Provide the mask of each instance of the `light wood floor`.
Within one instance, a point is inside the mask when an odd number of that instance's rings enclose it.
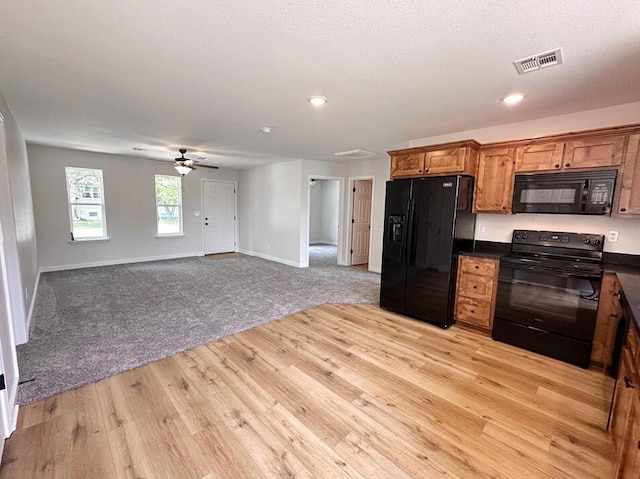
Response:
[[[323,305],[107,379],[21,408],[17,431],[7,440],[0,478],[72,477],[190,478],[335,477],[380,478],[611,478],[612,446],[605,425],[613,381],[598,372],[586,370],[529,353],[457,327],[443,330],[368,306]]]

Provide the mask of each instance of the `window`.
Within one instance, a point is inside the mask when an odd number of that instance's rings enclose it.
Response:
[[[95,239],[106,239],[107,235],[103,186],[103,179],[102,170],[85,168],[65,167],[66,177],[72,240]]]
[[[181,177],[177,176],[155,175],[155,188],[156,202],[157,224],[157,232],[158,236],[169,235],[178,235],[182,234]]]

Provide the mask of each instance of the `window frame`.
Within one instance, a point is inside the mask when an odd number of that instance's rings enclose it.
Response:
[[[182,176],[165,174],[154,174],[154,197],[156,221],[156,237],[160,238],[167,237],[184,236],[183,218],[184,216],[183,212],[182,181]],[[159,204],[156,190],[157,186],[157,181],[159,177],[177,179],[178,185],[178,203],[174,204]],[[159,208],[162,207],[177,207],[179,216],[179,232],[163,233],[160,232],[160,219]]]
[[[102,241],[108,239],[107,229],[106,204],[104,190],[104,174],[102,169],[96,168],[67,166],[65,169],[65,181],[67,193],[69,222],[71,238],[71,241]],[[88,206],[95,207],[100,206],[102,222],[102,231],[100,236],[78,236],[74,230],[74,220],[73,209],[76,207]],[[85,197],[85,193],[87,186],[83,187],[79,201],[73,201],[69,173],[71,170],[84,170],[95,171],[99,173],[100,184],[99,188],[91,186],[91,197]],[[100,199],[100,203],[84,201],[88,199]],[[99,197],[92,196],[99,192]]]

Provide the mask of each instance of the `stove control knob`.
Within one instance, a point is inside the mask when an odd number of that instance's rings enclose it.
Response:
[[[584,239],[584,243],[587,244],[587,245],[591,243],[591,240],[589,238],[585,238],[587,239]]]
[[[527,239],[528,237],[527,233],[523,233],[522,237],[523,239]]]
[[[594,239],[592,243],[595,245],[598,245],[602,242],[598,239]]]
[[[520,239],[521,235],[519,232],[516,232],[514,236],[516,240],[517,239]]]

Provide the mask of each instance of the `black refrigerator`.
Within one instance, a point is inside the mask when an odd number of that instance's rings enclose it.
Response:
[[[446,328],[453,324],[453,308],[458,251],[472,250],[475,230],[475,214],[471,213],[473,186],[473,177],[456,175],[450,176],[393,180],[386,183],[385,223],[382,260],[380,306],[386,309],[404,314]]]

